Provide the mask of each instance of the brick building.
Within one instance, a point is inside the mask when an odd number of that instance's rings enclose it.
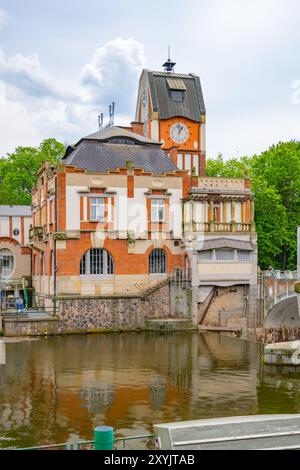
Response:
[[[5,309],[10,306],[14,306],[16,298],[20,295],[24,295],[23,289],[24,285],[23,279],[30,277],[31,273],[30,263],[29,232],[30,225],[32,222],[31,210],[30,206],[10,206],[2,205],[0,208],[0,292],[1,308]]]
[[[100,305],[103,299],[134,295],[161,284],[166,278],[176,276],[190,279],[193,292],[192,313],[194,325],[204,321],[214,324],[221,323],[235,315],[230,305],[246,314],[255,309],[257,277],[257,248],[254,221],[254,208],[248,178],[240,179],[209,178],[205,176],[205,134],[206,112],[199,77],[192,74],[176,74],[167,62],[164,72],[143,71],[140,79],[135,120],[129,127],[109,127],[81,139],[73,146],[68,147],[61,163],[55,168],[46,162],[39,171],[38,183],[32,195],[33,225],[30,235],[32,250],[32,270],[37,302],[42,306],[52,306],[62,299],[98,299]],[[221,290],[226,298],[226,315],[220,316],[220,306],[216,307]]]

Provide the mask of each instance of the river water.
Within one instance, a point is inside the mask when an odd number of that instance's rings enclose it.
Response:
[[[294,368],[279,368],[262,365],[262,346],[239,339],[213,333],[188,333],[171,334],[149,333],[129,333],[51,337],[34,341],[6,344],[6,365],[0,365],[0,447],[22,447],[71,441],[77,438],[92,439],[94,426],[104,424],[113,426],[121,437],[152,432],[152,425],[158,423],[217,417],[270,413],[300,413],[300,371]]]

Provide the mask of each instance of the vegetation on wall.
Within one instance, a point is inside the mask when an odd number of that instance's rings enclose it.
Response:
[[[0,158],[0,204],[5,205],[31,205],[31,193],[32,189],[36,183],[36,175],[42,163],[47,160],[54,164],[58,162],[64,154],[65,150],[65,146],[54,139],[46,139],[37,148],[31,147],[19,147],[13,152],[4,157]]]
[[[258,236],[259,256],[259,264],[262,269],[266,269],[270,266],[276,269],[296,269],[297,247],[297,227],[300,223],[300,142],[291,141],[275,145],[259,155],[237,159],[233,158],[225,161],[220,154],[216,159],[209,159],[207,163],[207,176],[244,177],[247,173],[251,180],[251,189],[254,194],[255,202],[255,219]]]

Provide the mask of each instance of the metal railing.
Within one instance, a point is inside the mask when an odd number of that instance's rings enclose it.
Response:
[[[4,448],[0,450],[20,450],[24,451],[31,450],[94,450],[94,440],[82,440],[82,441],[62,443],[58,444],[52,444],[39,446],[19,448],[14,447]],[[122,450],[126,449],[126,445],[130,449],[128,442],[135,441],[140,441],[144,444],[145,448],[156,449],[156,436],[152,434],[146,434],[144,435],[123,437],[115,438],[114,443],[114,450]]]

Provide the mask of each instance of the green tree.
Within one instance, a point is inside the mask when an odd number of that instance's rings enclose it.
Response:
[[[260,155],[253,158],[252,163],[251,172],[254,185],[255,196],[257,197],[257,191],[255,191],[255,183],[258,178],[264,179],[268,188],[272,188],[278,196],[278,202],[284,209],[285,213],[285,217],[288,222],[288,228],[285,239],[282,241],[280,254],[273,261],[283,269],[296,269],[296,252],[297,226],[300,225],[300,142],[290,141],[290,142],[280,143],[271,147]],[[280,233],[273,241],[277,245],[280,239]],[[258,224],[263,216],[259,211],[258,213]],[[269,212],[269,217],[273,219],[274,211]],[[274,210],[278,208],[274,206]]]
[[[239,159],[235,158],[230,159],[225,162],[221,153],[214,159],[208,159],[207,163],[206,172],[207,176],[215,176],[233,178],[243,178],[248,170],[250,165],[250,159],[247,157],[243,157]]]
[[[60,161],[65,151],[65,146],[54,139],[47,139],[42,142],[38,148],[30,147],[18,147],[15,151],[0,159],[0,204],[19,205],[31,205],[31,193],[32,189],[36,183],[36,174],[44,161],[49,161],[54,164]]]
[[[207,167],[207,176],[241,177],[247,172],[251,179],[251,187],[255,200],[255,218],[258,236],[259,262],[261,268],[266,269],[271,265],[278,269],[296,269],[296,238],[297,227],[300,223],[300,143],[292,141],[274,145],[261,154],[250,157],[235,158],[225,161],[220,154],[215,160],[208,160]]]

